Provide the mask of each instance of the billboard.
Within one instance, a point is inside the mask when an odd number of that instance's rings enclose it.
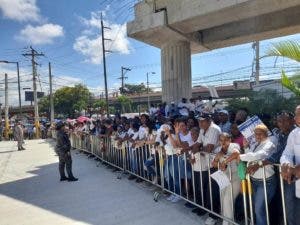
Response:
[[[33,102],[34,100],[33,91],[25,91],[25,101],[31,101]],[[37,92],[37,97],[38,99],[44,97],[44,92]]]

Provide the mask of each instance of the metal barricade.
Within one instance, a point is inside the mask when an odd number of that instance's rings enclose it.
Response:
[[[54,129],[51,130],[51,135],[53,139],[56,139],[57,135],[57,131]]]
[[[239,192],[242,196],[242,201],[244,217],[244,224],[255,225],[254,201],[254,195],[252,185],[253,180],[248,173],[245,180],[237,181],[237,171],[233,171],[231,164],[228,164],[226,171],[224,173],[228,178],[230,185],[224,189],[220,190],[211,176],[216,170],[212,169],[212,159],[216,155],[202,152],[200,158],[203,157],[205,164],[200,161],[200,168],[196,169],[195,164],[191,164],[191,155],[187,153],[180,155],[175,154],[171,155],[167,155],[163,147],[159,146],[155,147],[152,145],[141,145],[135,146],[128,142],[120,144],[112,138],[100,138],[96,136],[87,136],[83,139],[74,134],[71,134],[71,143],[74,148],[88,152],[98,158],[103,162],[137,177],[145,181],[150,182],[162,191],[172,194],[221,219],[227,222],[227,224],[239,224],[234,218],[235,201]],[[270,224],[269,216],[270,218],[268,199],[267,195],[268,191],[266,175],[264,171],[264,175],[261,181],[263,185],[267,223]],[[285,225],[287,224],[284,189],[282,178],[279,172],[279,185],[282,201],[282,205],[283,221]],[[161,193],[156,191],[153,199],[157,200]],[[280,173],[280,165],[273,165],[279,168]],[[231,217],[226,217],[227,213]]]

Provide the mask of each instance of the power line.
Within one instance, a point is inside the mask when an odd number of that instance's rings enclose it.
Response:
[[[107,52],[111,52],[110,50],[106,50],[105,47],[105,40],[109,40],[111,39],[106,39],[105,36],[104,30],[106,29],[110,29],[109,27],[105,27],[103,24],[102,12],[101,14],[101,27],[102,47],[103,65],[104,77],[105,89],[106,107],[107,118],[109,118],[109,110],[108,93],[107,79],[106,68],[106,54]]]
[[[34,104],[35,120],[36,134],[36,138],[39,138],[39,117],[38,106],[37,89],[36,82],[37,76],[36,67],[37,63],[35,61],[35,57],[44,56],[44,54],[43,53],[39,53],[34,49],[30,46],[30,50],[32,50],[28,53],[23,54],[23,56],[31,56],[32,65],[33,83],[33,88]]]
[[[124,91],[124,84],[125,86],[124,81],[124,80],[128,78],[128,77],[125,76],[125,73],[129,71],[131,71],[131,69],[129,68],[123,67],[122,65],[121,70],[121,77],[117,78],[120,79],[121,79],[121,93],[125,92]]]

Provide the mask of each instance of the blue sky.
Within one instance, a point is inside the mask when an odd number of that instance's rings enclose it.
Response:
[[[37,51],[45,53],[45,57],[40,57],[36,60],[39,64],[38,71],[40,78],[39,88],[46,92],[48,91],[48,62],[52,62],[52,72],[54,76],[54,87],[59,88],[65,85],[74,85],[74,83],[84,83],[98,96],[103,90],[103,73],[100,34],[100,12],[103,12],[105,24],[113,28],[107,34],[107,38],[113,39],[113,43],[106,42],[106,48],[114,51],[107,56],[108,85],[110,91],[117,90],[120,85],[120,66],[130,67],[131,71],[126,74],[128,76],[127,83],[145,83],[147,72],[156,72],[150,79],[151,87],[160,88],[160,50],[129,38],[126,35],[126,22],[133,19],[133,10],[134,0],[117,1],[113,0],[53,0],[49,1],[43,0],[0,0],[0,60],[19,61],[21,70],[22,87],[32,87],[31,63],[29,59],[22,56],[31,44]],[[253,51],[252,43],[218,50],[192,56],[192,64],[193,84],[220,84],[229,83],[236,79],[249,79],[252,71]],[[287,67],[291,66],[290,62],[277,61],[278,68],[273,69],[274,59],[262,60],[262,75],[266,78],[273,78],[283,65]],[[14,65],[8,65],[0,64],[0,72],[2,76],[7,71],[11,80],[10,88],[12,96],[16,96],[15,69]],[[262,55],[271,44],[283,39],[300,40],[300,34],[273,40],[268,40],[261,43]],[[219,73],[225,73],[220,76]],[[227,71],[235,71],[230,73]]]

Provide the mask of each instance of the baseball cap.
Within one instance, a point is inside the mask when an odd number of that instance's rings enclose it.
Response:
[[[64,122],[63,121],[59,121],[56,125],[56,130],[60,130],[63,126],[65,126]]]
[[[223,113],[224,114],[229,115],[228,111],[226,110],[220,110],[219,113]]]
[[[212,118],[212,115],[208,113],[203,113],[199,115],[196,117],[196,119],[201,120],[208,120]]]

